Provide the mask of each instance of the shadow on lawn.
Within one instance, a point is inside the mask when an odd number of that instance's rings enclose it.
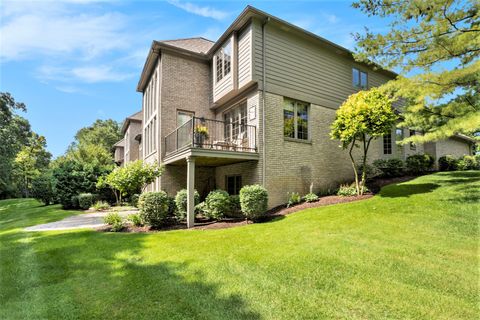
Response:
[[[429,193],[438,188],[440,185],[433,183],[421,183],[415,184],[410,183],[406,184],[398,184],[387,186],[381,189],[380,194],[379,192],[380,197],[392,198],[403,197],[408,197],[412,195],[420,194]]]
[[[218,284],[205,282],[201,271],[193,270],[189,262],[179,263],[164,261],[153,264],[144,260],[143,246],[146,235],[138,234],[116,234],[87,232],[56,234],[32,233],[8,233],[0,234],[1,249],[0,276],[0,310],[8,311],[7,306],[14,306],[21,314],[9,316],[23,318],[63,318],[67,315],[77,318],[130,318],[183,319],[205,318],[212,319],[260,319],[259,315],[249,309],[241,296],[220,294]],[[26,265],[25,257],[34,249],[32,265]],[[161,239],[155,246],[162,246]]]

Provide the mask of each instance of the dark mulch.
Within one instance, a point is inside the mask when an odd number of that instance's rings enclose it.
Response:
[[[305,202],[288,208],[284,205],[273,208],[268,211],[266,217],[261,220],[264,222],[299,211],[306,209],[342,203],[346,203],[363,200],[370,198],[384,186],[395,183],[400,183],[414,179],[417,176],[402,176],[404,177],[386,178],[377,178],[368,182],[367,185],[372,193],[365,194],[361,196],[341,196],[333,195],[321,197],[318,201],[309,203]],[[232,218],[219,221],[210,221],[201,217],[196,219],[195,226],[191,230],[199,230],[222,229],[235,227],[254,223],[248,220],[237,218]],[[148,232],[155,232],[172,230],[187,229],[186,223],[173,223],[173,221],[162,228],[154,229],[148,226],[138,227],[129,224],[120,232],[131,232],[135,233]],[[108,225],[97,229],[97,231],[106,232],[112,231]]]

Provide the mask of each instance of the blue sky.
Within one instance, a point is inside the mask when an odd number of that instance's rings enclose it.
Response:
[[[199,36],[216,40],[242,10],[249,4],[310,31],[350,49],[355,48],[351,33],[362,30],[365,25],[377,31],[383,28],[381,21],[372,20],[350,6],[351,1],[306,1],[302,2],[276,1],[212,1],[208,2],[176,0],[166,1],[95,1],[91,0],[21,1],[3,1],[0,5],[0,90],[10,92],[16,100],[26,103],[28,111],[24,116],[31,122],[34,131],[46,137],[49,151],[55,156],[61,155],[72,141],[77,130],[92,123],[98,118],[105,119],[111,118],[120,121],[141,108],[141,94],[136,92],[136,85],[152,40],[161,40]]]

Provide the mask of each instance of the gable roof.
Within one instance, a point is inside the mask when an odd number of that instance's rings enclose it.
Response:
[[[121,131],[123,135],[126,131],[131,122],[137,122],[141,123],[143,120],[143,112],[141,111],[139,111],[127,117],[124,122],[121,130]]]
[[[117,142],[112,146],[115,148],[123,148],[125,146],[125,142],[123,137],[122,139]]]
[[[193,38],[178,39],[172,40],[168,40],[158,41],[158,42],[176,47],[197,53],[206,54],[216,42],[206,39],[202,37],[195,37]]]

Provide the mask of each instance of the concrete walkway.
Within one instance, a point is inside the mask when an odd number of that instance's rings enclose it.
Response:
[[[74,216],[68,217],[62,220],[54,222],[43,224],[38,225],[25,228],[26,231],[45,231],[66,230],[86,228],[96,228],[101,227],[107,225],[103,222],[103,218],[110,212],[96,212],[92,213],[79,214]],[[118,212],[121,217],[126,218],[129,214],[138,213],[138,210],[133,210],[129,211],[120,211]]]

